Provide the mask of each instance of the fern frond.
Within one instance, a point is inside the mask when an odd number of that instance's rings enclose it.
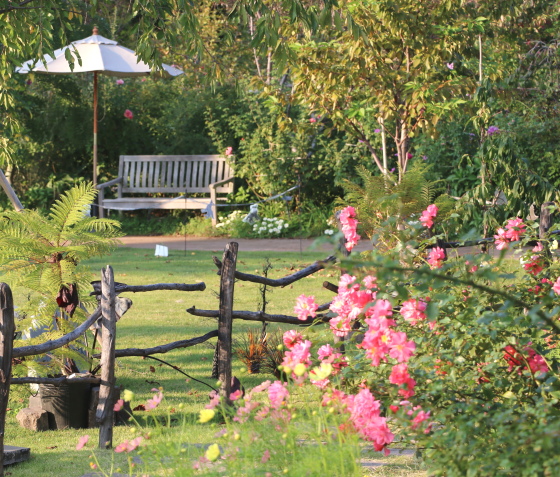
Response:
[[[60,199],[55,202],[51,209],[49,216],[50,220],[57,226],[61,233],[68,228],[78,223],[84,219],[86,212],[95,199],[96,195],[96,191],[92,183],[82,183],[66,192]]]

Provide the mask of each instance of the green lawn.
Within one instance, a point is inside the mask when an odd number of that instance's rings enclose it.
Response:
[[[128,294],[134,305],[118,324],[117,335],[117,348],[155,346],[178,340],[196,337],[216,328],[215,320],[190,316],[185,310],[193,305],[203,309],[218,309],[219,278],[210,252],[186,252],[171,251],[168,258],[155,258],[151,250],[120,248],[111,256],[92,260],[88,263],[93,269],[92,280],[99,280],[101,268],[109,264],[113,267],[116,281],[134,285],[170,282],[183,283],[205,282],[207,286],[205,292],[174,292],[168,291]],[[153,395],[152,388],[163,386],[165,398],[164,405],[153,413],[136,412],[135,416],[143,423],[146,416],[155,416],[162,419],[171,416],[173,426],[178,425],[185,419],[187,423],[180,433],[187,436],[190,443],[204,443],[210,441],[216,429],[195,423],[196,415],[207,401],[209,388],[154,360],[138,358],[118,359],[116,372],[119,385],[135,392],[134,406],[144,402]],[[34,476],[80,476],[89,470],[90,452],[97,444],[97,430],[69,430],[34,433],[20,428],[15,419],[18,409],[26,407],[29,393],[27,385],[12,386],[10,408],[6,428],[6,444],[31,447],[33,456],[30,462],[12,467],[8,470],[13,477]],[[273,267],[269,272],[271,279],[285,276],[327,256],[321,253],[262,253],[241,251],[238,256],[238,270],[260,275],[268,257]],[[336,271],[324,270],[285,288],[269,290],[267,312],[293,314],[294,299],[301,294],[314,294],[319,302],[324,303],[332,299],[332,293],[322,288],[322,282],[327,279],[336,283]],[[209,344],[174,351],[158,357],[178,367],[195,378],[215,386],[211,373],[213,350]],[[235,291],[235,309],[257,311],[260,300],[259,285],[237,281]],[[235,361],[233,367],[245,387],[249,388],[271,377],[263,375],[247,375],[241,362]],[[117,426],[114,435],[115,445],[135,435],[130,429],[135,426]],[[105,462],[115,458],[119,467],[127,469],[126,458],[113,452],[96,452]],[[260,330],[260,324],[235,321],[234,332],[237,337],[251,327]],[[86,433],[90,435],[89,450],[74,451],[78,438]],[[170,439],[162,429],[162,436],[154,430],[154,439]],[[16,305],[21,293],[15,290]],[[280,328],[272,323],[271,328]]]

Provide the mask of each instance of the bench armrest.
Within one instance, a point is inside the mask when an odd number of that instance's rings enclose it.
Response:
[[[211,189],[215,189],[217,187],[222,185],[235,179],[235,177],[229,177],[231,178],[224,179],[224,180],[209,184],[209,188]]]
[[[123,182],[123,177],[118,177],[114,179],[104,183],[96,185],[96,188],[99,190],[118,184]]]

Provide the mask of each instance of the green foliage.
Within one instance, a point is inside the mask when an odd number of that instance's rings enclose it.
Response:
[[[311,117],[307,108],[299,108],[294,105],[287,106],[266,92],[259,97],[253,92],[241,93],[235,102],[224,102],[214,110],[209,110],[206,116],[209,133],[218,149],[222,151],[232,146],[235,154],[231,159],[235,168],[236,176],[244,180],[249,190],[260,199],[282,192],[296,185],[302,186],[299,190],[292,193],[297,196],[297,203],[308,201],[318,204],[329,203],[339,191],[334,182],[337,164],[328,160],[337,151],[337,144],[328,135],[323,125],[318,122],[310,122]],[[284,91],[281,86],[278,92]]]
[[[430,181],[425,178],[429,167],[420,162],[415,162],[399,184],[394,175],[383,176],[375,175],[363,167],[358,169],[358,175],[361,180],[361,185],[347,180],[342,184],[346,191],[345,204],[354,206],[359,217],[360,229],[365,236],[371,239],[375,236],[379,246],[383,245],[389,248],[394,246],[399,234],[408,223],[418,220],[422,211],[426,209],[428,205],[435,203],[440,210],[437,220],[448,217],[455,205],[451,199],[443,192],[443,181]]]
[[[84,260],[109,253],[118,244],[119,226],[117,221],[88,217],[89,208],[97,193],[92,184],[83,183],[70,189],[55,202],[48,216],[44,216],[37,211],[25,209],[21,212],[5,211],[0,220],[0,240],[3,246],[0,251],[0,272],[3,280],[13,287],[21,287],[27,291],[29,301],[19,309],[20,318],[16,327],[26,335],[32,330],[42,329],[46,333],[27,343],[32,344],[57,337],[73,328],[73,324],[86,318],[86,310],[77,307],[72,323],[65,320],[54,320],[59,310],[55,297],[65,288],[76,287],[80,303],[91,310],[96,304],[96,299],[89,296],[91,271],[80,263]],[[66,357],[77,357],[76,353],[69,348],[58,351]]]
[[[557,190],[550,182],[530,169],[528,162],[521,157],[512,137],[505,131],[486,137],[477,154],[480,165],[481,183],[466,193],[463,198],[464,220],[469,221],[480,213],[484,230],[493,229],[508,216],[517,216],[524,217],[528,216],[532,204],[540,204],[553,200],[557,200]],[[500,200],[500,192],[505,195],[507,202]]]

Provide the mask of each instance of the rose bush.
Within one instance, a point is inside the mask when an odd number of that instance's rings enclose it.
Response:
[[[521,264],[503,251],[497,258],[484,254],[473,254],[446,260],[442,250],[435,246],[438,234],[424,241],[419,239],[423,227],[432,227],[437,209],[431,206],[409,236],[410,241],[383,255],[373,252],[358,260],[354,255],[340,264],[348,272],[340,277],[337,294],[330,307],[330,333],[346,339],[345,354],[341,353],[320,334],[313,341],[295,331],[287,332],[284,341],[287,347],[282,369],[288,381],[300,386],[308,381],[321,390],[323,406],[339,416],[338,432],[350,432],[373,444],[375,450],[384,450],[396,440],[412,443],[423,451],[431,475],[553,475],[560,461],[555,445],[560,427],[559,412],[558,351],[558,278],[560,272],[556,258],[548,252],[549,239],[544,239],[524,250]],[[267,388],[282,390],[281,398],[269,395],[271,406],[254,405],[259,419],[281,419],[286,426],[292,415],[288,388],[278,380]],[[496,237],[498,243],[525,245],[536,239],[532,234],[535,228],[514,217]],[[300,296],[295,311],[301,319],[316,314],[311,297]],[[238,410],[247,420],[247,396]],[[344,212],[353,219],[350,225],[356,226],[353,209]],[[351,227],[344,233],[353,240]]]

